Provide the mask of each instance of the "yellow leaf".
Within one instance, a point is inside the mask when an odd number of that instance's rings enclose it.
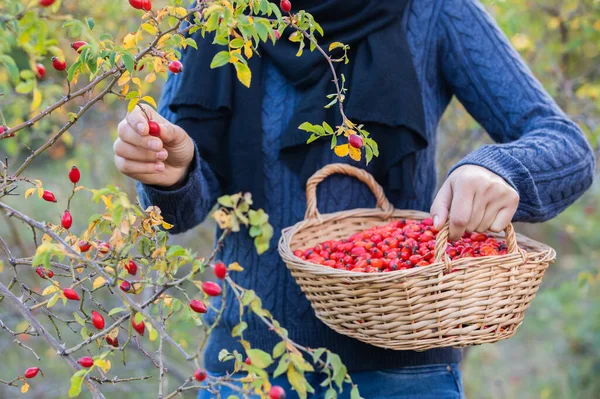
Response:
[[[28,383],[24,383],[21,388],[21,393],[27,393],[29,389],[30,385]]]
[[[113,275],[115,274],[115,272],[114,268],[113,268],[109,266],[105,266],[104,269],[105,272]]]
[[[56,294],[50,298],[49,302],[48,300],[47,308],[50,308],[54,306],[58,300],[61,296],[65,297],[64,296],[57,293],[58,294]]]
[[[130,79],[130,75],[128,71],[127,71],[123,73],[123,74],[119,79],[117,83],[118,83],[119,86],[123,86],[124,84],[128,83]]]
[[[44,234],[42,238],[42,243],[48,243],[52,241],[52,237],[50,235],[46,234]]]
[[[351,146],[349,146],[349,154],[352,159],[358,162],[359,161],[361,160],[361,155],[362,153],[360,149],[355,148]]]
[[[251,58],[253,54],[252,47],[252,43],[253,42],[249,41],[245,44],[244,49],[244,55],[249,59]]]
[[[144,80],[145,82],[150,83],[154,82],[156,79],[156,74],[153,72],[145,76]]]
[[[244,86],[249,87],[250,87],[251,79],[251,72],[248,66],[239,62],[234,64],[237,74],[238,79]]]
[[[93,289],[96,289],[100,287],[105,284],[106,281],[104,277],[100,276],[101,277],[97,277],[93,282]]]
[[[60,290],[59,289],[57,286],[53,285],[46,287],[42,293],[42,297],[43,296],[49,295],[55,293]]]
[[[181,17],[187,15],[187,9],[183,7],[175,7],[173,11],[178,15]]]
[[[161,221],[161,225],[165,230],[169,230],[174,227],[173,226],[173,225],[163,221],[162,223]]]
[[[4,264],[3,261],[0,260],[0,273],[4,272],[3,271]]]
[[[347,144],[342,144],[344,145],[339,145],[334,148],[334,150],[335,154],[339,157],[344,157],[348,155],[349,153],[349,147],[351,147]]]
[[[158,31],[158,30],[153,24],[149,23],[143,23],[141,27],[147,32],[152,35],[155,35]]]
[[[135,77],[131,79],[132,83],[133,83],[138,86],[142,86],[141,81],[138,77]]]
[[[125,84],[122,89],[120,94],[124,96],[128,93],[129,89],[129,85],[127,84]]]
[[[129,102],[127,109],[130,114],[134,109],[135,107],[138,103],[140,99],[138,98],[132,98]]]
[[[342,47],[344,45],[340,42],[332,42],[329,47],[329,51],[333,50],[333,49],[338,47]]]
[[[231,263],[228,267],[229,270],[236,271],[240,272],[243,271],[243,267],[237,262],[233,262],[235,263]]]
[[[126,49],[134,48],[136,44],[136,35],[131,33],[128,33],[123,40],[123,44],[125,49],[128,50]]]
[[[142,99],[144,101],[151,105],[155,108],[157,108],[157,105],[153,97],[149,96],[143,96]]]
[[[44,191],[42,187],[41,188],[41,184],[40,187],[38,187],[37,193],[39,198],[42,198]]]
[[[36,88],[33,91],[33,98],[30,107],[30,112],[33,112],[38,109],[41,104],[42,98],[41,92]]]
[[[94,365],[95,365],[102,369],[103,372],[106,373],[111,369],[111,364],[110,360],[106,359],[98,359],[94,361]]]
[[[106,335],[110,337],[110,338],[114,340],[114,339],[118,337],[119,333],[119,330],[117,326]]]
[[[30,188],[26,190],[25,195],[26,200],[29,196],[30,196],[35,193],[37,189],[34,187],[35,188]]]

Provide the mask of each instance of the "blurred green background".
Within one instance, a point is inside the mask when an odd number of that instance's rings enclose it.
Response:
[[[598,183],[585,196],[557,218],[544,224],[517,226],[520,232],[553,246],[558,251],[558,261],[548,270],[541,288],[516,336],[508,341],[468,349],[463,367],[467,397],[471,399],[513,398],[526,399],[600,398],[600,312],[600,270],[598,258],[600,219],[598,209]],[[600,124],[600,2],[596,0],[534,1],[482,1],[545,87],[563,108],[582,127],[596,150]],[[109,184],[119,185],[135,197],[134,183],[116,172],[112,160],[112,147],[118,121],[124,116],[124,104],[108,99],[91,112],[44,157],[38,158],[27,174],[44,181],[44,185],[62,197],[67,196],[71,188],[66,178],[61,178],[72,164],[77,164],[83,172],[82,185],[96,188]],[[485,133],[455,100],[447,111],[440,126],[438,158],[441,179],[452,164],[470,151],[489,141]],[[135,27],[139,14],[115,0],[99,2],[66,0],[61,6],[75,17],[94,16],[101,33],[109,32],[119,39]],[[28,343],[47,359],[45,384],[36,380],[26,397],[45,398],[64,398],[71,371],[51,353],[46,352],[31,338]],[[3,356],[0,379],[10,379],[19,372],[12,365],[27,367],[36,361],[32,356],[15,345],[5,331],[0,330],[0,350]],[[17,253],[32,254],[31,233],[2,215],[0,219],[0,235],[11,239]],[[213,226],[209,221],[190,232],[174,237],[174,242],[205,252],[211,245]],[[57,220],[61,209],[54,209],[33,198],[23,202],[20,198],[7,201],[40,220]],[[115,369],[125,375],[156,375],[155,370],[146,358],[130,355],[126,368],[113,359]],[[107,397],[124,397],[123,391],[132,399],[154,396],[156,383],[137,383],[120,386],[118,395],[109,387]],[[25,117],[30,99],[24,96],[13,100],[4,100],[3,109],[10,125]],[[84,195],[75,198],[73,217],[77,220],[84,220],[101,209]],[[0,155],[14,164],[26,154],[17,150],[25,143],[14,140],[0,141]],[[189,343],[197,339],[198,331],[193,324],[181,321],[175,337]],[[167,366],[178,379],[169,382],[171,391],[186,374],[180,370],[179,358],[169,353]],[[15,329],[20,320],[19,314],[3,303],[0,308],[0,318]],[[60,95],[62,89],[56,90],[50,82],[56,77],[49,67],[44,94],[48,102]],[[34,144],[49,133],[52,125],[40,124],[25,140]],[[7,398],[20,394],[14,389],[0,385],[0,397]],[[0,92],[7,92],[5,71],[0,67]],[[157,81],[151,90],[158,99],[161,85]],[[5,264],[0,279],[6,280],[11,272]],[[73,342],[78,337],[65,332],[64,340]],[[66,36],[60,46],[66,50],[70,41]],[[32,289],[40,281],[31,278]],[[64,118],[64,113],[57,113],[52,118]]]

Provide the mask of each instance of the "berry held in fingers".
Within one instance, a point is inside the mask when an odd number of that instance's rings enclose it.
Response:
[[[159,137],[160,135],[160,126],[157,122],[150,120],[152,121],[148,121],[149,133],[150,136]]]

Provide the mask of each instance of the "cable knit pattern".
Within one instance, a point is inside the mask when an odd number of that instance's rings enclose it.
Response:
[[[393,204],[398,208],[427,210],[431,205],[436,185],[435,150],[437,124],[454,94],[498,144],[485,146],[467,156],[451,170],[465,164],[481,165],[501,176],[519,192],[521,200],[515,220],[535,222],[550,219],[577,199],[592,183],[594,163],[592,151],[579,128],[566,117],[537,81],[482,6],[474,0],[417,0],[406,11],[399,29],[405,29],[421,88],[430,146],[417,155],[415,190],[419,197]],[[444,349],[423,352],[389,351],[370,346],[335,333],[319,321],[278,255],[276,245],[281,229],[302,220],[306,206],[304,188],[295,173],[279,160],[279,141],[300,95],[265,58],[262,85],[264,91],[262,108],[264,165],[247,165],[264,174],[266,199],[265,208],[275,229],[272,248],[260,257],[255,254],[252,242],[244,232],[228,237],[221,257],[226,262],[239,261],[245,268],[245,272],[232,275],[243,286],[256,290],[265,305],[288,330],[291,338],[308,347],[327,347],[340,354],[350,371],[368,370],[460,361],[460,350]],[[186,185],[172,192],[138,184],[141,203],[158,205],[169,222],[175,224],[174,233],[192,228],[205,218],[220,193],[220,188],[209,166],[197,153]],[[363,184],[343,176],[332,176],[318,187],[319,210],[324,213],[376,205],[372,195]],[[205,365],[211,372],[224,372],[232,366],[217,360],[218,351],[223,348],[243,350],[229,332],[240,318],[232,296],[228,296],[227,308],[222,321],[209,340],[205,354]],[[243,336],[257,347],[269,351],[278,339],[252,315],[245,315],[248,327]],[[159,112],[175,123],[178,117],[167,110],[172,91],[177,89],[178,79],[171,76],[164,90]],[[341,162],[327,149],[323,153],[323,162]],[[208,322],[214,320],[214,313],[208,313]]]

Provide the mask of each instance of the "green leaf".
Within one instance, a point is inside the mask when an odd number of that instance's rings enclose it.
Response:
[[[313,362],[316,363],[321,357],[326,350],[325,348],[319,348],[315,350],[312,355],[313,357]]]
[[[109,311],[108,316],[111,316],[116,314],[122,312],[126,311],[126,309],[119,307],[115,307]]]
[[[79,324],[83,326],[85,326],[85,320],[76,312],[73,313],[74,317],[78,323]]]
[[[324,121],[322,124],[325,132],[328,134],[329,134],[333,135],[334,133],[333,129],[331,127],[328,123]]]
[[[330,388],[326,391],[325,395],[325,399],[337,399],[337,393],[335,389],[334,388]]]
[[[300,398],[306,398],[307,394],[307,387],[308,383],[303,373],[298,372],[294,367],[288,367],[288,371],[287,374],[288,380],[292,386],[298,394]]]
[[[288,361],[289,356],[288,354],[284,354],[279,361],[278,365],[273,374],[274,379],[275,378],[281,375],[287,371],[289,364],[289,359]]]
[[[128,52],[124,51],[120,54],[122,54],[122,59],[125,66],[127,70],[130,74],[133,73],[134,69],[134,64],[135,62],[134,57]]]
[[[260,236],[262,233],[262,227],[260,226],[256,226],[256,225],[250,227],[249,232],[250,237],[254,238]]]
[[[233,206],[233,201],[231,197],[231,196],[226,195],[218,198],[218,203],[223,206],[228,208],[232,208]]]
[[[9,56],[4,54],[0,54],[0,63],[4,65],[6,68],[8,72],[11,79],[15,85],[19,83],[19,70],[13,58]]]
[[[47,307],[50,308],[54,306],[58,300],[59,299],[59,295],[58,294],[54,294],[49,300],[47,304]]]
[[[286,349],[286,342],[284,341],[282,341],[275,345],[275,346],[273,349],[273,358],[277,358],[281,356],[285,353]]]
[[[334,150],[333,149],[337,146],[337,136],[335,135],[333,135],[331,141],[331,145],[330,149]]]
[[[259,349],[251,349],[246,352],[251,361],[252,365],[260,368],[264,369],[270,366],[273,362],[271,355]]]
[[[94,22],[93,18],[89,17],[91,18],[87,18],[86,22],[90,30],[93,30],[95,26],[95,22]]]
[[[23,81],[18,83],[15,88],[15,91],[20,94],[27,94],[32,92],[34,88],[34,82],[33,80],[29,80],[27,81]]]
[[[230,57],[229,52],[225,51],[219,51],[213,58],[210,65],[210,68],[214,69],[215,68],[220,67],[228,63],[229,63],[229,59]]]
[[[269,216],[265,213],[263,209],[259,209],[258,211],[252,210],[249,211],[248,214],[251,226],[252,225],[261,225],[269,221]]]
[[[244,40],[241,38],[236,38],[232,40],[229,45],[230,47],[236,49],[240,48],[244,46]],[[229,56],[228,52],[227,55]]]
[[[256,296],[255,292],[252,290],[246,290],[242,298],[242,303],[244,306],[248,306],[254,299]]]
[[[83,375],[88,371],[86,370],[80,370],[74,374],[71,378],[71,385],[69,390],[68,393],[70,398],[76,397],[81,393],[81,389],[83,380]],[[79,373],[83,371],[83,374]]]
[[[157,330],[153,329],[152,328],[149,332],[149,339],[150,341],[154,341],[158,338],[158,334]]]
[[[359,390],[357,385],[354,385],[351,391],[351,399],[362,399],[361,394],[360,396]]]
[[[242,336],[243,331],[245,331],[248,326],[247,323],[242,321],[233,328],[231,333],[232,337]]]
[[[313,133],[309,138],[306,143],[307,144],[309,144],[319,139],[319,136],[317,134]]]
[[[236,69],[238,79],[244,86],[249,87],[250,87],[251,81],[251,72],[248,66],[244,64],[237,62],[234,65]]]

